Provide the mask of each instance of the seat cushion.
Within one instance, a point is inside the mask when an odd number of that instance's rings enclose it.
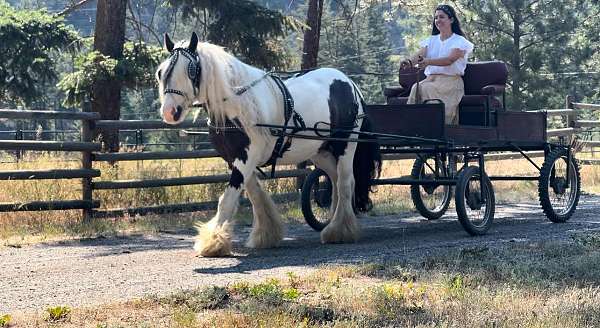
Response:
[[[401,86],[386,86],[384,90],[384,96],[389,97],[394,97],[403,96],[407,96],[404,94],[408,91]]]
[[[392,105],[403,105],[407,104],[408,98],[409,97],[388,97],[387,100],[387,104]]]
[[[488,85],[505,85],[508,77],[508,71],[507,66],[504,62],[498,61],[488,61],[486,62],[469,62],[467,64],[463,78],[465,90],[465,94],[470,95],[476,95],[481,94],[482,88]]]

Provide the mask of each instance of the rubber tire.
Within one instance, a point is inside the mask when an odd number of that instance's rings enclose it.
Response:
[[[495,209],[495,197],[493,187],[490,180],[486,174],[484,173],[483,181],[488,191],[488,200],[487,202],[490,209],[489,217],[484,217],[485,223],[483,226],[475,226],[470,220],[467,213],[465,205],[466,187],[471,178],[479,176],[479,167],[475,166],[468,166],[458,175],[458,179],[455,191],[455,200],[456,210],[459,221],[465,230],[470,234],[474,236],[486,234],[493,222]],[[486,209],[486,216],[488,216],[488,212]]]
[[[329,223],[329,221],[324,222],[317,220],[312,210],[311,202],[311,198],[313,194],[313,188],[317,182],[318,184],[320,176],[326,176],[330,183],[332,182],[327,175],[323,170],[316,168],[305,179],[302,187],[301,194],[301,209],[305,220],[308,225],[316,231],[322,231]]]
[[[433,211],[428,208],[424,203],[421,194],[420,185],[411,185],[410,188],[411,198],[414,205],[420,215],[430,220],[435,220],[440,218],[444,215],[447,210],[452,199],[452,187],[448,187],[448,193],[441,209],[437,211]],[[419,157],[417,157],[413,165],[411,172],[411,177],[415,179],[419,178],[420,173],[421,169],[424,164],[423,160]],[[446,170],[446,174],[448,177],[448,168],[443,168]]]
[[[571,155],[571,162],[576,173],[577,190],[570,209],[566,214],[558,214],[553,208],[550,199],[548,186],[553,165],[556,161],[563,158],[566,163],[567,153],[567,149],[561,148],[557,148],[550,152],[546,157],[540,171],[540,175],[538,183],[538,190],[539,200],[545,215],[551,222],[558,223],[563,223],[570,219],[570,218],[576,209],[580,196],[581,190],[581,182],[580,169],[574,157]]]

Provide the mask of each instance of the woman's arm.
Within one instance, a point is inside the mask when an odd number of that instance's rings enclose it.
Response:
[[[456,49],[452,49],[450,55],[446,57],[436,58],[425,58],[419,62],[419,66],[425,67],[430,65],[437,66],[448,66],[453,64],[457,60],[461,58],[465,55],[466,51],[460,49],[454,48]]]

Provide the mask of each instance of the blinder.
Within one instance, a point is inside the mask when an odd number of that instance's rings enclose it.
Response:
[[[167,84],[174,67],[178,60],[180,54],[187,58],[189,61],[187,69],[188,78],[191,80],[193,86],[194,94],[195,96],[199,87],[201,73],[201,69],[200,60],[198,54],[186,48],[175,48],[172,52],[170,57],[170,61],[166,71],[166,76],[165,85]],[[165,94],[172,93],[180,95],[186,98],[188,98],[182,91],[174,89],[170,89],[166,88],[163,93]]]

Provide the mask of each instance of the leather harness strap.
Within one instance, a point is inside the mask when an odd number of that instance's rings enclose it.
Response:
[[[302,118],[294,109],[294,101],[288,89],[280,77],[276,75],[270,74],[271,77],[279,88],[283,96],[284,108],[284,116],[283,133],[281,133],[277,139],[271,156],[264,166],[271,165],[271,178],[274,178],[275,167],[277,160],[283,156],[284,151],[288,149],[291,146],[292,138],[285,138],[288,129],[288,125],[292,118],[293,127],[291,127],[291,135],[306,128],[305,122]]]

